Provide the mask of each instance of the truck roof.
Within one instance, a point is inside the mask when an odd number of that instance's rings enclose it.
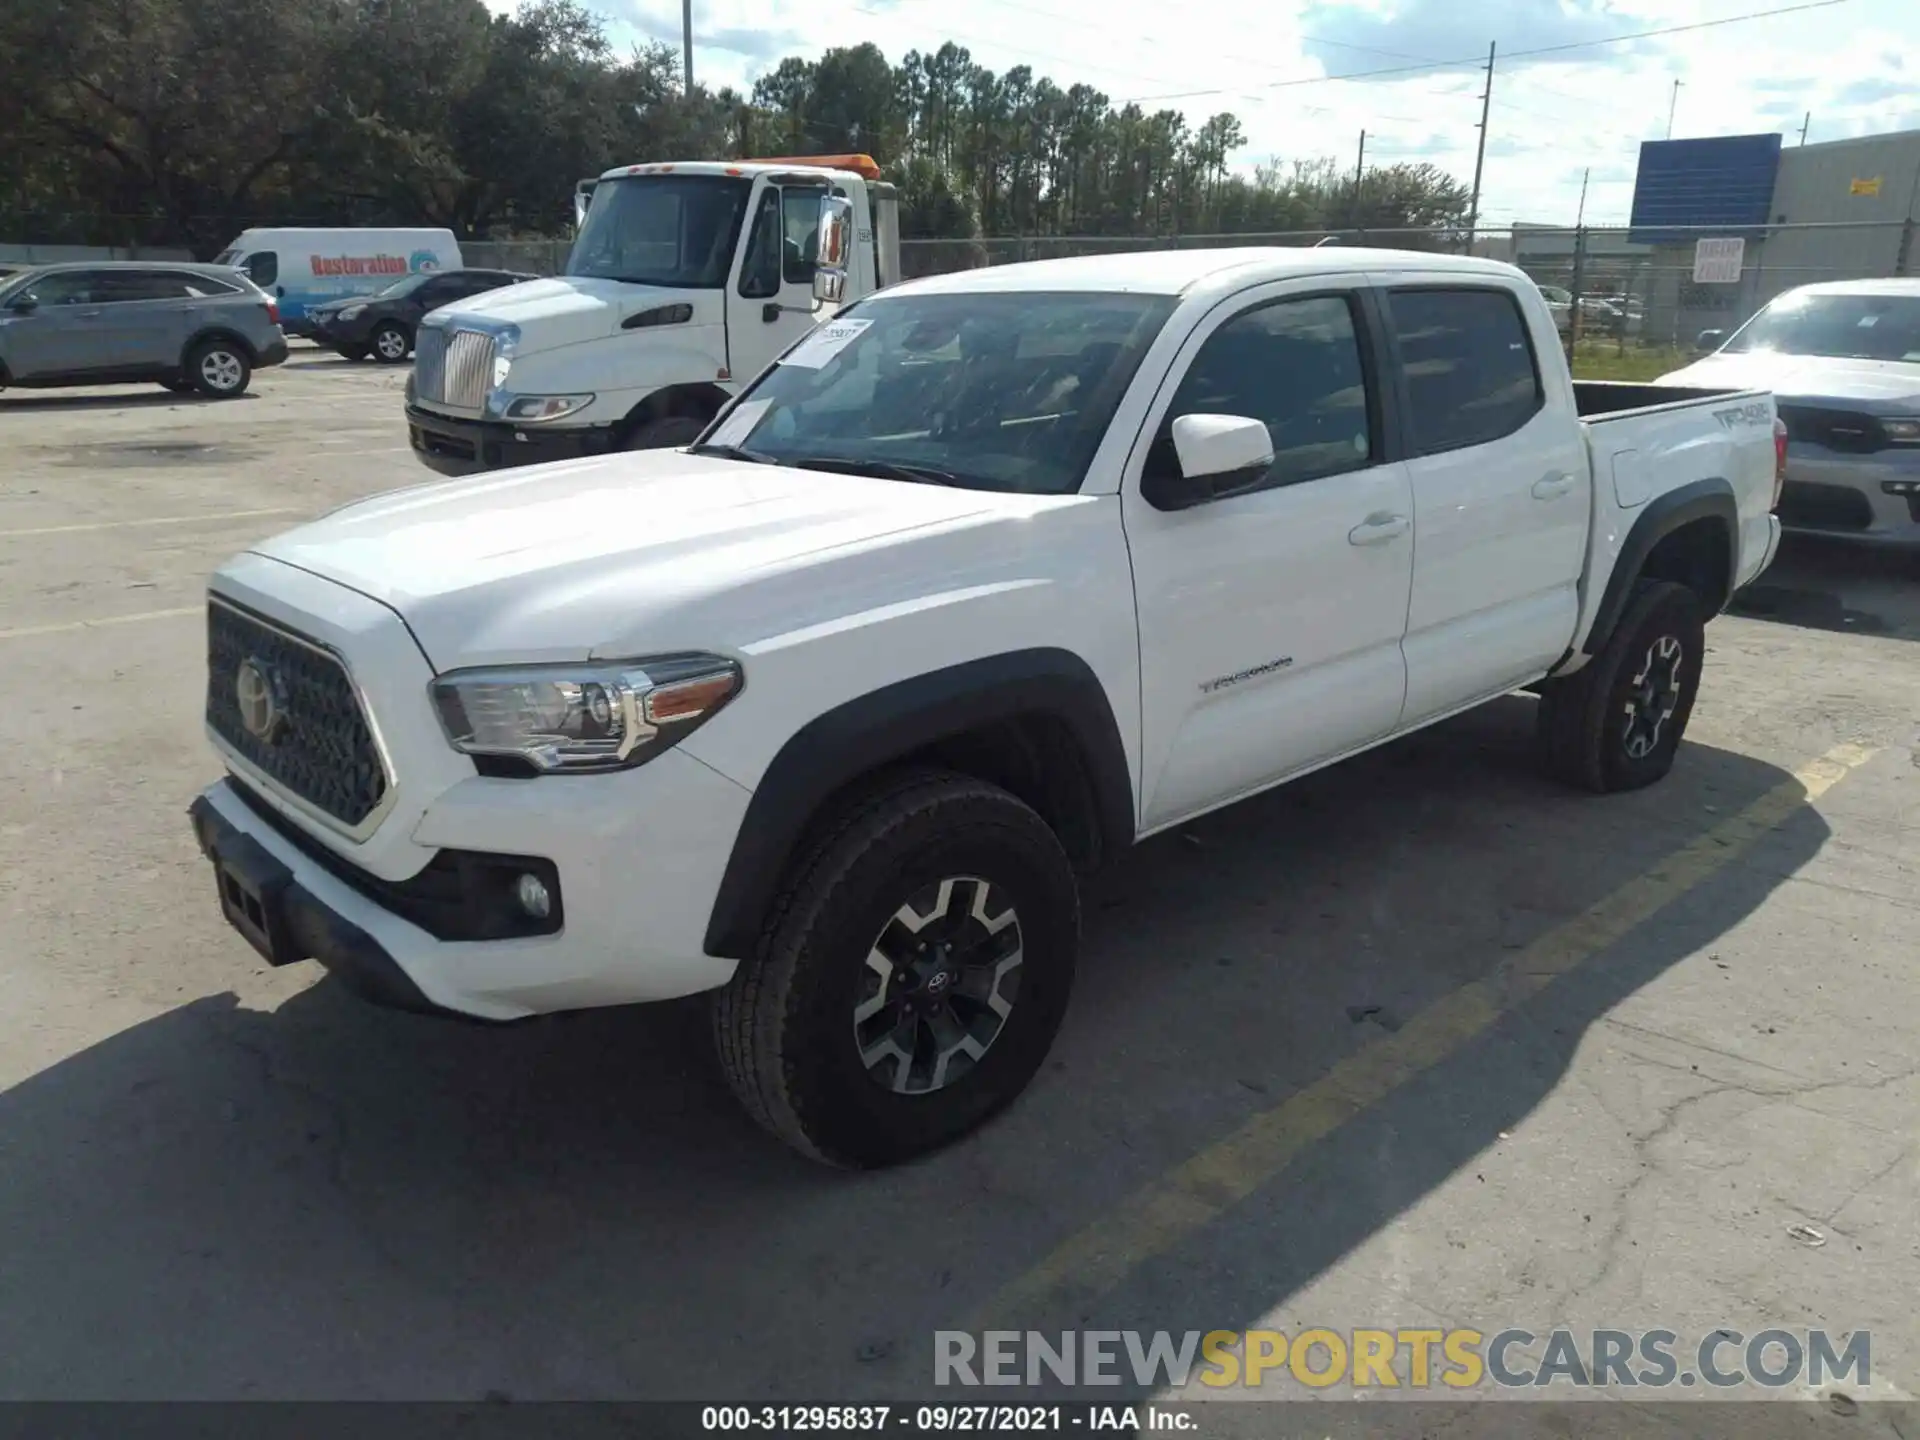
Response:
[[[927,293],[1006,290],[1077,290],[1177,294],[1230,274],[1243,284],[1302,275],[1375,271],[1455,272],[1509,278],[1524,273],[1498,261],[1420,251],[1325,246],[1321,247],[1231,247],[1148,251],[1035,261],[956,272],[907,282],[889,291]]]
[[[661,174],[685,174],[752,178],[764,173],[836,175],[853,174],[869,179],[878,177],[878,168],[865,156],[822,156],[791,159],[754,159],[731,161],[668,161],[619,166],[602,173],[600,180],[618,179],[634,175]]]

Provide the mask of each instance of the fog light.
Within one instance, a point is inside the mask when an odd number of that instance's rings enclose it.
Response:
[[[515,888],[516,899],[521,908],[529,917],[542,920],[548,918],[551,912],[551,898],[548,888],[540,878],[530,873],[523,873],[518,878]]]

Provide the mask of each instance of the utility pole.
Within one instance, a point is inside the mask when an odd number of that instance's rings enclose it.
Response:
[[[1810,109],[1806,114],[1799,137],[1799,145],[1804,146],[1807,141],[1808,132],[1810,127],[1811,114]]]
[[[1677,77],[1673,83],[1669,117],[1666,135],[1666,139],[1672,139],[1678,96],[1683,82]]]
[[[1569,360],[1582,335],[1583,327],[1582,303],[1584,292],[1584,279],[1586,240],[1584,225],[1584,209],[1590,177],[1590,166],[1583,171],[1582,189],[1577,213],[1575,241],[1570,289],[1572,297],[1568,336]]]
[[[1360,132],[1358,154],[1355,173],[1352,221],[1357,232],[1361,229],[1361,200],[1366,142],[1366,133],[1364,129]]]
[[[1482,183],[1490,110],[1497,42],[1490,42],[1488,60],[1486,66],[1486,82],[1482,97],[1482,113],[1478,128],[1479,132],[1468,222],[1467,253],[1472,253],[1479,214]]]
[[[684,92],[687,99],[691,100],[693,93],[693,43],[692,20],[692,0],[683,0],[683,22]]]

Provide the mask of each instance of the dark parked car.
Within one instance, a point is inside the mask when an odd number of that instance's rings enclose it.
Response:
[[[225,266],[162,262],[78,262],[35,267],[0,280],[0,385],[36,388],[154,381],[173,390],[227,399],[245,393],[254,369],[283,363],[288,353],[275,302],[239,270]]]
[[[309,331],[317,342],[330,347],[350,360],[362,360],[370,354],[383,363],[401,364],[411,352],[420,318],[436,308],[468,297],[538,277],[529,274],[483,269],[463,269],[433,273],[425,272],[411,275],[375,295],[350,297],[308,309]]]

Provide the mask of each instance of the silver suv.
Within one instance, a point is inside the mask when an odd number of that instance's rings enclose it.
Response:
[[[42,266],[0,279],[0,385],[27,388],[154,382],[176,391],[226,399],[245,393],[254,369],[281,364],[288,354],[275,303],[240,270],[225,266],[155,262],[88,262]]]

